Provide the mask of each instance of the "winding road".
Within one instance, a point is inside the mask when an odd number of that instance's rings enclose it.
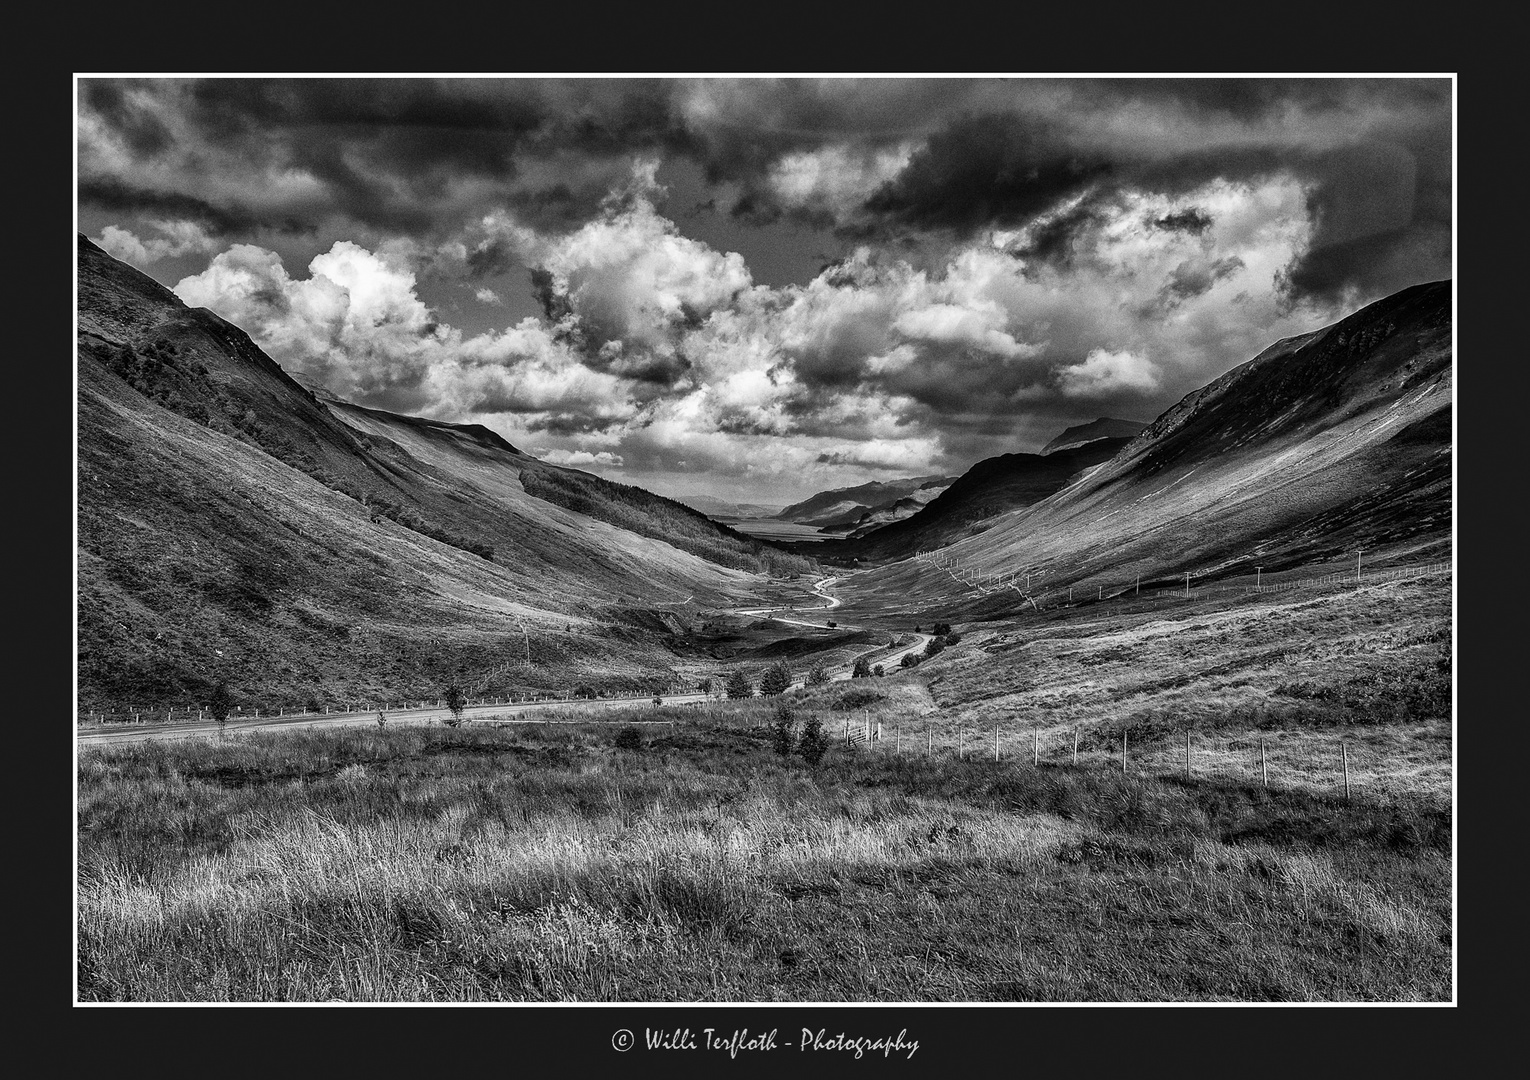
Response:
[[[154,739],[217,738],[220,732],[214,720],[77,730],[77,745],[96,745],[140,742]],[[614,708],[628,708],[650,699],[644,696],[609,699],[580,699],[466,706],[462,714],[465,721],[514,718],[518,714],[555,707],[595,711]],[[376,723],[377,710],[319,715],[231,720],[227,723],[227,733],[282,730],[297,730],[342,725],[364,725]],[[444,721],[452,715],[446,708],[392,709],[386,712],[388,725],[426,725]],[[797,609],[769,608],[733,609],[731,614],[767,618],[772,621],[829,630],[825,623],[770,615],[772,611]],[[902,646],[877,661],[888,671],[897,667],[904,655],[923,651],[933,635],[917,633],[913,644]],[[842,601],[827,591],[839,578],[825,577],[812,584],[813,592],[826,602],[821,610],[828,611],[841,607]],[[716,699],[702,692],[663,695],[665,705],[701,704]],[[830,681],[846,681],[852,678],[852,667],[848,665],[831,672]],[[792,683],[793,689],[804,687],[804,679]],[[861,628],[840,624],[836,629],[853,630]]]

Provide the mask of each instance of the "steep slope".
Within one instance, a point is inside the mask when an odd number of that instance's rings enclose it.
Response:
[[[1141,422],[1102,417],[1084,424],[1071,426],[1043,447],[1040,453],[1044,455],[1059,450],[1080,446],[1092,441],[1105,438],[1131,438],[1149,425]]]
[[[991,570],[1029,570],[1047,589],[1078,585],[1111,593],[1135,584],[1179,584],[1185,571],[1202,582],[1243,575],[1348,560],[1363,548],[1368,565],[1448,557],[1452,516],[1452,361],[1451,282],[1413,286],[1312,333],[1283,340],[1179,402],[1133,439],[1110,462],[1042,502],[1003,517],[984,533],[952,546],[949,553],[968,566]],[[916,569],[883,570],[883,582],[905,590],[919,589]]]
[[[755,579],[751,572],[807,566],[660,497],[538,462],[486,429],[381,413],[324,399],[292,380],[236,327],[208,311],[188,309],[174,294],[80,238],[78,248],[78,618],[81,704],[187,702],[227,677],[253,701],[265,693],[290,703],[304,685],[318,698],[375,693],[435,695],[443,679],[475,674],[531,652],[515,686],[562,685],[576,672],[629,679],[668,669],[675,657],[649,634],[624,631],[623,625],[674,622],[663,609],[687,598],[726,606]]]

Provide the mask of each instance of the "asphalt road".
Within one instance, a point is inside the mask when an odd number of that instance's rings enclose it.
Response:
[[[210,720],[94,729],[77,733],[77,744],[96,745],[139,742],[153,739],[218,738],[218,724]],[[651,698],[629,698],[534,702],[469,706],[462,711],[465,721],[515,720],[517,716],[550,708],[577,709],[594,713],[615,708],[630,708]],[[229,720],[227,733],[305,729],[321,727],[376,724],[377,711],[373,710],[322,715]],[[390,710],[386,714],[389,725],[426,725],[443,721],[452,715],[444,707]],[[889,670],[896,668],[905,654],[924,650],[932,635],[916,634],[916,641],[877,661]],[[766,617],[774,621],[825,629],[825,623],[769,615],[782,608],[735,609],[734,614]],[[813,591],[826,601],[823,611],[838,608],[843,601],[825,591],[839,579],[830,576],[814,584]],[[698,692],[662,696],[666,705],[701,703],[717,698]],[[847,681],[853,676],[849,665],[831,672],[830,681]],[[859,627],[838,624],[837,629],[853,630]],[[792,688],[801,688],[805,682],[797,681]]]

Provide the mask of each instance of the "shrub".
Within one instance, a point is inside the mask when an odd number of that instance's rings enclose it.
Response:
[[[387,720],[385,713],[380,709],[377,714],[376,723],[379,728],[385,728]]]
[[[445,696],[445,704],[451,715],[445,722],[450,727],[455,728],[460,726],[463,722],[463,712],[466,703],[461,688],[454,683],[447,688]]]
[[[928,658],[934,656],[941,652],[946,647],[946,643],[944,639],[940,637],[936,637],[928,642],[924,650],[924,656]]]
[[[956,646],[961,640],[961,635],[953,633],[945,636],[945,642],[947,646]]]
[[[794,749],[796,716],[792,708],[784,702],[775,707],[772,731],[772,744],[776,753],[783,757],[790,756]]]
[[[736,669],[730,673],[725,687],[728,698],[733,699],[752,698],[755,692],[753,684],[747,673],[742,669]]]
[[[816,663],[809,672],[806,679],[807,685],[812,686],[819,686],[827,684],[830,680],[829,674],[823,663]]]
[[[587,684],[581,684],[572,691],[573,696],[577,698],[594,699],[598,697],[597,691],[592,687]]]
[[[900,666],[906,668],[911,668],[917,666],[921,661],[920,655],[913,653],[906,653],[900,660]]]
[[[214,689],[208,705],[209,714],[218,723],[220,739],[226,735],[226,725],[229,714],[233,707],[232,696],[226,681],[220,680]]]
[[[829,740],[824,730],[821,718],[813,713],[805,721],[802,733],[797,745],[796,751],[810,766],[817,766],[824,756],[828,748]]]
[[[852,678],[866,678],[872,675],[869,661],[866,657],[862,656],[855,661],[852,671]]]
[[[945,622],[936,622],[932,628],[931,633],[937,637],[943,637],[949,635],[951,631],[950,624]]]
[[[875,677],[883,677],[885,674],[885,667],[881,664],[873,665],[872,672]]]
[[[629,725],[623,727],[618,733],[613,744],[618,748],[626,750],[641,750],[644,744],[641,731],[636,727]]]
[[[771,665],[764,674],[760,683],[760,694],[767,696],[776,696],[785,692],[791,686],[792,674],[790,668],[784,660]]]

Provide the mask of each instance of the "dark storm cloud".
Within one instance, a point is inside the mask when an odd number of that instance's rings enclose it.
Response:
[[[1151,224],[1161,230],[1173,232],[1187,232],[1199,236],[1214,223],[1211,216],[1198,208],[1192,207],[1180,212],[1167,215],[1151,220]]]
[[[82,80],[81,107],[144,162],[179,152],[189,159],[187,183],[205,182],[197,160],[219,154],[230,168],[227,183],[258,190],[271,170],[299,170],[319,180],[325,196],[260,224],[278,224],[295,213],[310,227],[333,215],[381,229],[416,233],[459,227],[462,209],[452,188],[476,182],[485,186],[493,204],[513,206],[533,223],[576,223],[592,213],[608,190],[607,175],[590,175],[584,183],[517,184],[530,158],[619,156],[637,150],[683,151],[695,142],[673,113],[666,84],[656,81],[575,81],[549,83],[530,80],[211,79],[144,81]],[[81,176],[94,181],[92,160],[84,154]],[[173,138],[161,115],[175,115],[179,133]],[[84,200],[112,208],[83,187]],[[439,218],[446,210],[457,215],[448,222]]]
[[[325,79],[81,80],[80,108],[138,164],[164,167],[146,184],[115,155],[82,153],[80,197],[88,206],[180,215],[221,236],[258,228],[311,231],[347,220],[385,232],[440,238],[491,209],[508,209],[533,228],[566,232],[597,215],[616,175],[635,152],[688,156],[711,182],[735,185],[728,205],[736,221],[768,227],[784,218],[856,239],[889,239],[932,231],[967,236],[980,229],[1021,227],[1048,217],[1032,239],[1032,257],[1065,265],[1084,211],[1052,218],[1066,201],[1130,188],[1177,195],[1217,178],[1248,182],[1284,169],[1308,181],[1316,230],[1311,252],[1287,269],[1293,300],[1355,287],[1374,292],[1394,286],[1408,256],[1428,262],[1415,276],[1444,276],[1450,213],[1450,80],[1379,79],[831,80],[465,80]],[[787,155],[838,147],[858,156],[901,145],[910,148],[907,164],[848,211],[783,193],[771,174]],[[473,254],[472,273],[504,272],[508,262],[492,249]],[[1203,220],[1186,211],[1154,222],[1158,228],[1197,231]],[[298,172],[317,181],[317,189],[288,194],[276,178]],[[1396,193],[1404,183],[1414,185],[1408,218],[1398,219]],[[1115,120],[1141,114],[1142,125]]]
[[[1159,306],[1163,308],[1172,307],[1185,300],[1205,294],[1219,281],[1231,275],[1245,266],[1243,260],[1234,255],[1216,261],[1188,260],[1179,264],[1171,273],[1159,296]]]
[[[262,229],[291,234],[313,231],[312,226],[289,216],[264,215],[238,203],[215,204],[185,193],[154,190],[135,186],[114,178],[90,179],[81,178],[77,190],[81,202],[107,210],[164,215],[197,222],[214,236],[227,236]]]
[[[1066,267],[1073,263],[1075,244],[1088,230],[1101,224],[1106,219],[1098,207],[1086,202],[1043,223],[1032,230],[1029,243],[1017,249],[1013,254],[1023,259],[1044,262],[1059,267]]]
[[[915,153],[903,172],[866,200],[866,208],[879,225],[894,224],[917,229],[946,229],[965,234],[981,227],[1021,225],[1109,173],[1114,165],[1101,154],[1070,147],[1051,123],[999,114],[965,118],[936,133]]]

